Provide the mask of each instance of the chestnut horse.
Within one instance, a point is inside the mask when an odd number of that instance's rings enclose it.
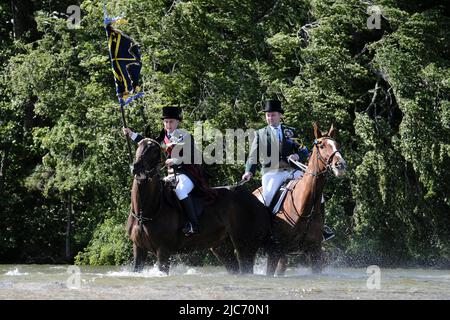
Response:
[[[302,251],[309,256],[314,274],[320,272],[322,267],[321,248],[323,234],[324,218],[320,210],[323,189],[326,181],[326,173],[332,171],[334,175],[339,177],[344,175],[346,164],[338,148],[338,144],[334,139],[335,131],[333,125],[327,133],[322,134],[314,122],[314,131],[315,139],[313,148],[306,171],[302,178],[297,179],[293,187],[288,190],[282,207],[272,219],[272,246],[268,252],[267,275],[283,275],[286,269],[287,253]],[[261,193],[260,188],[252,193],[259,198]]]
[[[217,196],[213,203],[206,204],[202,214],[199,218],[200,233],[186,237],[181,230],[187,219],[180,206],[172,188],[166,185],[160,174],[161,148],[157,141],[150,139],[145,139],[140,142],[136,151],[135,161],[133,165],[134,178],[131,195],[132,205],[127,225],[128,233],[133,243],[134,265],[134,271],[141,271],[149,251],[156,255],[158,268],[165,273],[169,273],[169,259],[172,254],[179,252],[187,252],[197,249],[210,248],[214,254],[225,266],[230,273],[252,273],[256,251],[268,240],[270,225],[270,218],[264,206],[259,205],[259,201],[250,192],[243,189],[237,190],[226,188],[217,188]]]

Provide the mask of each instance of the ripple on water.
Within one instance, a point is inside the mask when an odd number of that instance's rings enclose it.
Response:
[[[169,276],[159,271],[156,266],[145,267],[142,273],[134,273],[131,266],[115,267],[80,267],[80,290],[69,290],[70,278],[76,274],[66,272],[69,266],[29,265],[3,265],[0,274],[0,299],[69,299],[73,298],[94,299],[254,299],[406,299],[450,299],[450,270],[392,269],[381,268],[381,288],[377,290],[368,290],[367,281],[370,274],[366,274],[366,268],[326,268],[322,274],[312,274],[311,269],[303,267],[288,269],[285,277],[269,277],[262,274],[250,275],[229,275],[223,267],[210,266],[196,267],[181,264],[172,264]],[[254,270],[264,271],[264,261],[260,259],[260,263]]]
[[[125,268],[119,271],[110,271],[103,275],[109,277],[124,277],[143,278],[164,277],[168,275],[163,272],[159,271],[159,269],[155,266],[151,267],[153,268],[146,268],[141,272],[137,273],[132,271],[127,268]],[[102,275],[104,274],[100,274],[98,275]]]
[[[20,272],[18,268],[13,269],[15,270],[11,270],[5,273],[6,276],[19,276],[28,275],[29,273],[24,272]]]
[[[11,288],[13,287],[14,283],[11,281],[0,281],[0,288],[4,289]]]

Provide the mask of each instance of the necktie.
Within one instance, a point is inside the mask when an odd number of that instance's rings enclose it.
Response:
[[[275,129],[278,140],[280,143],[282,140],[281,131],[280,127],[276,127]]]

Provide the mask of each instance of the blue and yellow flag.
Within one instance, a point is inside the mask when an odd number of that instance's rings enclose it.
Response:
[[[108,46],[112,69],[115,81],[117,95],[122,106],[125,105],[136,99],[144,94],[140,91],[140,73],[142,66],[140,50],[139,45],[130,37],[112,26],[113,23],[119,24],[124,22],[123,17],[109,18],[107,15],[105,7],[105,15],[104,22],[108,40]]]

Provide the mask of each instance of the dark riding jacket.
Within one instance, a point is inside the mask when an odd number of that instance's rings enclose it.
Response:
[[[169,137],[166,131],[163,129],[155,140],[159,142],[167,157],[167,159],[174,159],[174,163],[168,171],[169,174],[185,174],[193,183],[196,188],[202,193],[209,193],[211,190],[204,176],[203,170],[200,164],[194,162],[196,161],[194,160],[201,161],[201,155],[195,145],[194,140],[191,134],[181,129],[176,129]],[[131,139],[137,143],[145,138],[142,135],[138,134]],[[188,153],[185,158],[183,150],[187,151]],[[168,146],[169,143],[175,144],[172,146]],[[189,147],[184,146],[189,143]]]
[[[274,169],[289,167],[288,161],[288,157],[293,154],[297,154],[299,157],[299,161],[304,162],[308,156],[308,149],[300,144],[298,141],[298,135],[294,128],[281,124],[282,139],[280,144],[278,144],[277,136],[276,138],[271,130],[273,130],[271,126],[267,126],[257,131],[254,138],[246,164],[245,172],[250,172],[254,175],[258,166],[262,164],[262,174],[264,174],[269,168]],[[272,144],[276,144],[273,149],[278,153],[278,166],[273,168],[271,161]]]

